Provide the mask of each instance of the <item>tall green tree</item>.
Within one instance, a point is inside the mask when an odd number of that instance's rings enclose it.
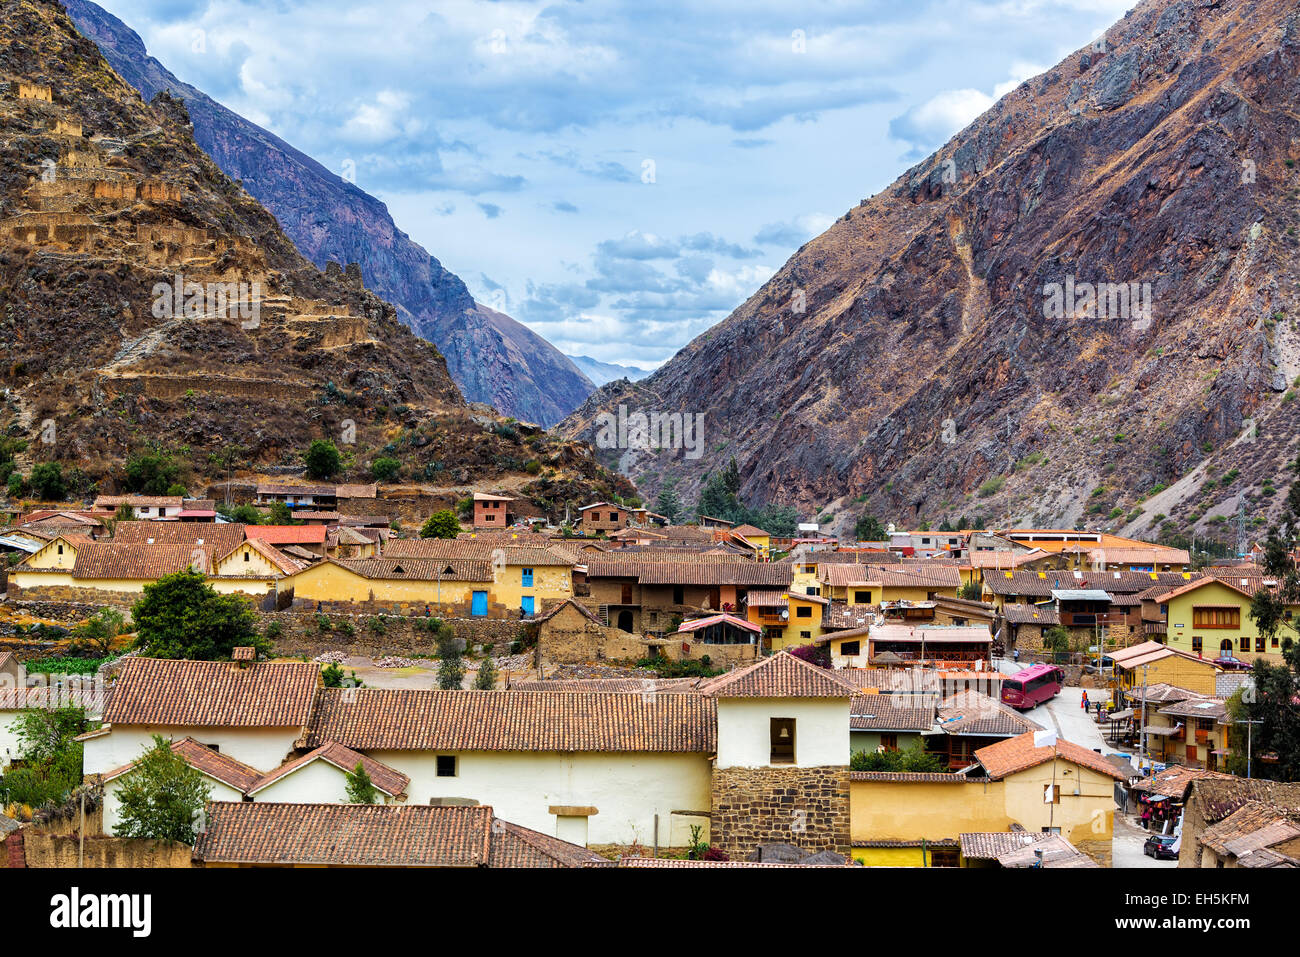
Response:
[[[202,776],[159,735],[154,735],[152,744],[123,778],[118,792],[119,819],[114,832],[121,837],[174,841],[189,845],[195,843],[204,807],[211,795],[210,788]]]
[[[855,524],[854,534],[858,541],[883,541],[887,536],[887,531],[874,515],[865,512]]]
[[[91,728],[83,708],[69,706],[57,708],[34,708],[21,711],[12,721],[5,719],[4,723],[16,738],[16,763],[8,768],[0,779],[0,792],[5,792],[10,802],[37,807],[48,804],[61,804],[82,781],[83,745],[74,739]]]
[[[473,687],[477,690],[492,690],[496,687],[498,672],[493,657],[487,656],[481,663],[477,671]]]
[[[439,687],[443,690],[456,690],[462,687],[465,671],[463,656],[463,641],[456,636],[452,628],[444,622],[439,622],[435,639],[439,660],[438,675]]]
[[[661,487],[656,499],[656,511],[667,519],[670,524],[676,524],[683,511],[682,502],[676,489],[677,479],[666,479]]]
[[[230,659],[234,647],[251,646],[263,654],[270,652],[270,642],[257,632],[253,613],[247,600],[243,596],[218,594],[207,584],[203,574],[188,570],[164,576],[145,586],[142,598],[133,606],[132,616],[136,626],[135,647],[150,657],[201,660]]]
[[[362,763],[358,762],[353,771],[345,773],[346,793],[346,803],[372,805],[378,802],[379,793]]]
[[[181,469],[172,452],[159,445],[156,445],[129,458],[125,466],[124,486],[128,492],[153,495],[165,495],[170,486],[177,484]]]
[[[46,462],[34,465],[28,478],[28,483],[33,493],[46,501],[60,501],[66,497],[67,491],[61,465],[57,463]]]

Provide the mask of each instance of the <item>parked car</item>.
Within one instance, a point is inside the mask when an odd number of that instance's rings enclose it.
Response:
[[[1212,662],[1217,666],[1226,670],[1248,670],[1252,668],[1251,665],[1231,655],[1221,655]]]
[[[1176,860],[1179,855],[1173,848],[1177,839],[1175,835],[1153,835],[1144,842],[1143,853],[1158,860]]]

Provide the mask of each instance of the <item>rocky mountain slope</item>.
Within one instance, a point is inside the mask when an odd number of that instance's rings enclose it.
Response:
[[[380,455],[402,462],[402,478],[440,485],[509,483],[538,504],[631,490],[593,462],[588,448],[524,430],[466,405],[437,349],[398,321],[393,307],[363,287],[358,270],[332,266],[323,273],[301,255],[270,214],[225,175],[195,142],[184,105],[162,92],[148,105],[122,80],[53,0],[1,0],[0,13],[0,429],[29,443],[21,465],[55,460],[111,491],[127,457],[158,444],[181,454],[195,479],[220,472],[207,457],[233,443],[244,447],[252,466],[293,466],[313,438],[331,438],[352,456],[357,477]]]
[[[444,353],[452,376],[468,400],[492,405],[505,415],[548,426],[554,424],[586,398],[595,387],[559,350],[515,320],[476,304],[465,284],[397,227],[384,204],[269,132],[229,110],[193,86],[183,83],[148,53],[140,37],[118,19],[87,0],[66,0],[67,11],[81,32],[97,44],[114,70],[149,99],[164,90],[185,102],[198,143],[230,177],[238,181],[273,214],[303,254],[322,269],[330,261],[360,264],[366,286],[396,305],[400,319]]]
[[[737,456],[746,500],[781,500],[848,529],[863,511],[904,524],[981,516],[991,523],[1075,524],[1168,534],[1234,528],[1239,507],[1248,525],[1265,522],[1276,500],[1272,486],[1300,440],[1300,347],[1297,254],[1300,249],[1300,13],[1284,0],[1146,0],[1091,45],[1015,89],[929,158],[805,245],[749,300],[643,382],[607,384],[561,426],[569,435],[595,437],[599,412],[617,407],[704,413],[708,454],[693,462],[678,454],[626,451],[618,462],[650,495],[666,476],[678,476],[686,499],[705,472]],[[1090,308],[1083,284],[1103,284],[1104,309]]]

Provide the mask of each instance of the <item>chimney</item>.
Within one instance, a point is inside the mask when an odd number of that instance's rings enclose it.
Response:
[[[255,662],[255,649],[251,646],[239,646],[232,649],[232,659],[238,668],[247,668]]]

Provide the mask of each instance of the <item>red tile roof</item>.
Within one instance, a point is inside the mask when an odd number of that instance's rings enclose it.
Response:
[[[984,767],[991,779],[996,780],[1050,761],[1056,756],[1120,781],[1126,780],[1125,775],[1099,754],[1067,740],[1058,739],[1055,749],[1051,746],[1034,747],[1034,732],[1027,732],[1018,736],[975,751],[974,756]]]
[[[273,545],[288,544],[324,544],[327,528],[323,525],[299,525],[293,526],[271,525],[250,525],[245,527],[246,538],[262,540]]]
[[[194,859],[206,863],[359,866],[461,867],[488,866],[493,816],[491,807],[400,805],[301,804],[258,802],[210,802],[206,807],[206,828],[199,836],[194,849]]]
[[[408,776],[375,759],[350,749],[336,742],[329,742],[312,751],[288,762],[266,775],[260,775],[254,783],[245,789],[251,797],[277,781],[318,760],[322,760],[346,773],[353,773],[359,763],[364,768],[373,785],[385,794],[394,797],[404,794],[411,780]]]
[[[182,757],[191,766],[202,773],[244,794],[261,777],[261,772],[227,755],[222,754],[188,737],[172,742],[171,750]],[[105,784],[135,769],[136,761],[103,774],[101,780]]]
[[[78,546],[72,573],[73,579],[106,579],[153,580],[165,575],[196,568],[206,573],[211,567],[213,549],[206,545],[146,545],[97,542]]]
[[[362,750],[677,752],[709,753],[716,749],[716,709],[711,701],[692,694],[647,694],[556,692],[403,690],[385,689],[329,689],[322,691],[302,746],[314,747],[331,740]]]
[[[852,698],[856,691],[855,687],[837,676],[834,672],[811,664],[783,651],[753,664],[703,682],[699,687],[700,693],[708,697],[819,697]]]
[[[239,667],[229,662],[190,661],[134,657],[125,659],[104,715],[104,724],[142,724],[168,726],[306,727],[310,719],[316,690],[321,681],[319,665],[312,663],[258,663],[250,667]]]

